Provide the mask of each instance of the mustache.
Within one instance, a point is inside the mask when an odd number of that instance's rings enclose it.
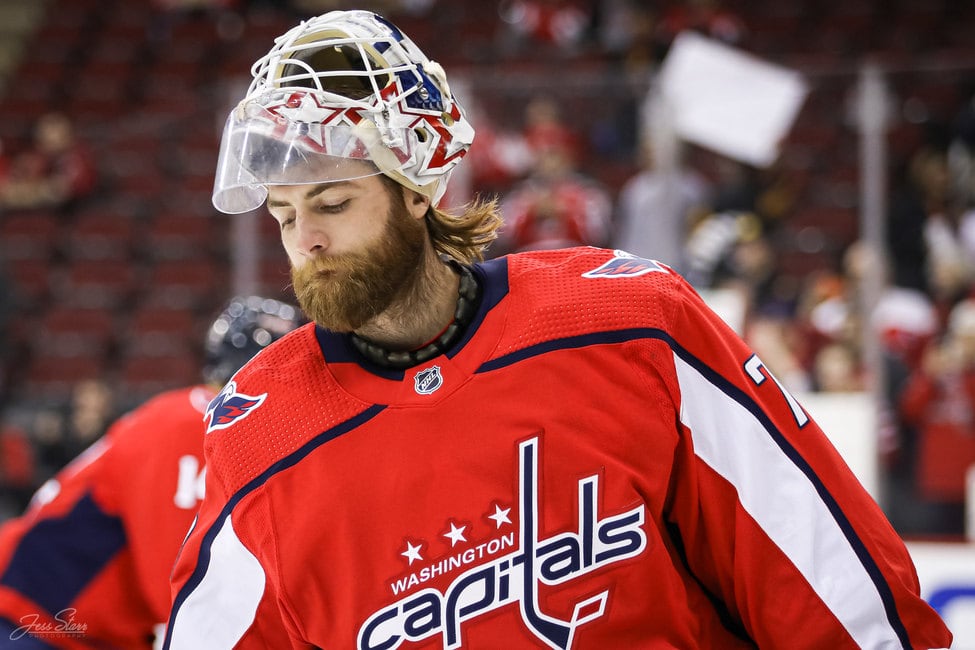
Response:
[[[313,277],[319,275],[332,273],[343,270],[347,271],[356,267],[359,263],[355,255],[347,255],[327,256],[318,256],[310,259],[299,271],[304,277]]]

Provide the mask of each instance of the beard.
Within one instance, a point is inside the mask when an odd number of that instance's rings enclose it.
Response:
[[[297,300],[305,314],[323,328],[336,332],[353,332],[384,312],[400,298],[406,295],[419,275],[427,234],[424,222],[414,219],[404,206],[395,201],[390,209],[382,235],[360,252],[313,258],[300,268],[291,267],[291,277]]]

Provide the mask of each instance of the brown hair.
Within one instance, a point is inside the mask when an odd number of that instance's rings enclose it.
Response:
[[[425,216],[428,232],[436,251],[465,264],[483,260],[486,251],[490,244],[497,239],[502,220],[496,199],[486,199],[477,198],[461,208],[460,214],[442,210],[431,205]],[[406,188],[384,174],[380,176],[393,197],[401,196]]]

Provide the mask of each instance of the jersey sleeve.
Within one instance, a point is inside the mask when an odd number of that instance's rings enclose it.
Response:
[[[297,632],[287,625],[287,607],[276,595],[275,549],[273,524],[259,489],[241,499],[229,492],[217,472],[208,464],[204,499],[197,517],[181,549],[172,574],[173,603],[164,646],[164,650],[223,649],[304,648],[311,647],[296,640]]]
[[[62,648],[113,647],[150,648],[152,619],[137,593],[126,587],[136,582],[124,524],[112,502],[95,496],[96,489],[105,479],[104,464],[112,461],[113,435],[110,431],[104,439],[77,458],[43,486],[23,515],[7,522],[0,531],[0,617],[6,619],[20,637]],[[66,629],[67,634],[52,634]]]
[[[915,570],[906,548],[877,506],[817,425],[742,340],[711,311],[689,285],[680,279],[670,333],[681,434],[668,515],[685,564],[710,594],[729,626],[755,641],[760,648],[941,648],[950,646],[951,635],[936,613],[921,599]]]

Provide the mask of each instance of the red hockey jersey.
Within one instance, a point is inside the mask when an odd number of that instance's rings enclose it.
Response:
[[[62,648],[152,648],[154,636],[163,629],[171,603],[169,577],[173,562],[198,508],[203,488],[203,411],[216,392],[207,387],[199,386],[166,392],[119,419],[99,441],[39,490],[27,512],[0,528],[0,618],[5,618],[11,640],[26,642],[31,639]]]
[[[308,325],[274,344],[245,366],[208,407],[206,499],[174,569],[174,601],[166,647],[171,649],[268,648],[384,649],[611,648],[947,648],[952,636],[919,595],[916,574],[904,545],[817,426],[748,349],[679,276],[660,264],[613,251],[582,248],[512,255],[474,267],[483,293],[476,319],[463,340],[439,358],[399,373],[372,367],[354,353],[346,338]]]

